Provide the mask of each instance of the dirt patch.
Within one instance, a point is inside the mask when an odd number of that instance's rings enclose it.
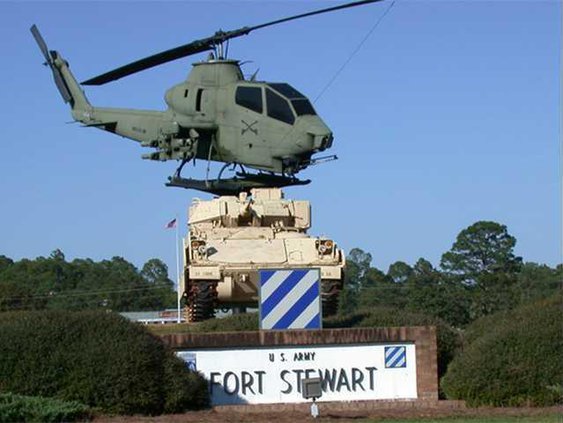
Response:
[[[304,421],[327,422],[353,422],[366,419],[404,419],[454,417],[523,417],[559,414],[563,413],[563,407],[533,408],[529,407],[513,408],[493,408],[489,407],[473,408],[466,408],[463,403],[450,401],[441,401],[422,405],[417,402],[396,403],[392,405],[386,404],[370,407],[374,402],[328,403],[319,403],[321,415],[320,419],[312,419],[309,413],[309,405],[305,404],[290,405],[246,406],[226,406],[218,407],[208,410],[152,417],[138,416],[100,416],[95,419],[94,423],[129,423],[138,422],[163,423],[198,422],[221,423],[265,422],[272,423],[292,423]]]

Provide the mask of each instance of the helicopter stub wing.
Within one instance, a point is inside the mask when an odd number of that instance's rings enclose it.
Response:
[[[116,121],[111,121],[109,122],[102,122],[88,123],[81,126],[84,127],[93,127],[102,129],[111,132],[115,132],[118,122]]]

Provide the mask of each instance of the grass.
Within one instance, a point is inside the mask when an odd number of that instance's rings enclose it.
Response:
[[[179,324],[175,323],[168,323],[166,324],[152,324],[144,326],[147,330],[155,335],[160,335],[177,334],[182,333],[195,332],[194,324],[182,323]]]
[[[191,332],[202,333],[221,332],[258,331],[258,315],[255,313],[245,313],[207,320],[202,322],[190,324],[188,323],[156,325],[147,325],[146,327],[152,334],[159,335],[175,334]]]

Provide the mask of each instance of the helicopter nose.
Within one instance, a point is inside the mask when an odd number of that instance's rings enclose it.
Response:
[[[326,133],[316,134],[310,134],[313,138],[313,149],[316,151],[323,151],[331,147],[333,142],[333,134],[330,132]]]
[[[296,125],[297,132],[300,132],[301,145],[307,153],[323,151],[331,147],[333,143],[333,134],[329,127],[316,115],[306,115],[300,116]]]

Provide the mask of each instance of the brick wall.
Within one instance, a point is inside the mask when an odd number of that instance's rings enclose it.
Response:
[[[162,335],[161,338],[165,344],[176,350],[206,348],[253,347],[330,345],[349,344],[364,344],[398,342],[414,342],[416,348],[417,372],[417,388],[418,398],[422,400],[438,400],[437,355],[436,330],[434,326],[422,326],[420,327],[359,328],[341,329],[307,330],[274,331],[231,332],[221,333],[189,333]]]

